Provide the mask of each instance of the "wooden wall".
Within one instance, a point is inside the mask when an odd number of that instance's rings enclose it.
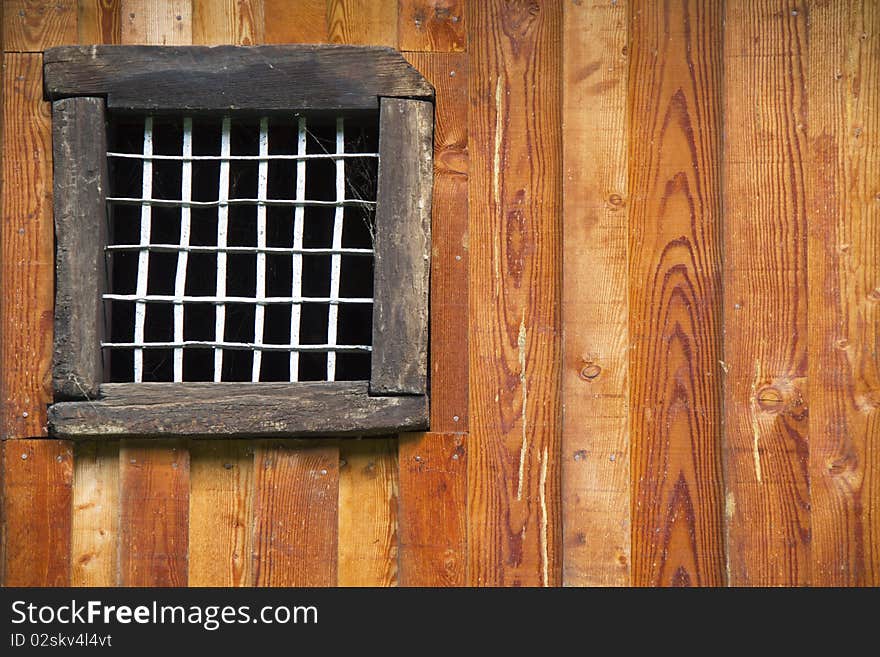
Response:
[[[2,223],[0,227],[0,412],[4,582],[9,585],[880,585],[880,5],[868,0],[115,0],[7,0],[2,3]],[[437,88],[432,285],[431,433],[367,440],[63,442],[44,439],[52,337],[53,267],[50,122],[41,89],[41,50],[64,43],[245,44],[289,42],[377,44],[397,47]]]

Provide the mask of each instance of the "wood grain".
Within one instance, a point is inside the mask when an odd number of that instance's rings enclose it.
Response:
[[[335,586],[337,582],[339,460],[339,444],[329,441],[287,441],[280,443],[266,443],[258,447],[255,456],[255,479],[253,567],[254,582],[258,586]]]
[[[52,210],[52,171],[50,105],[42,100],[42,57],[38,54],[8,54],[4,56],[3,94],[2,223],[0,230],[0,301],[0,361],[6,365],[0,369],[0,391],[2,406],[0,433],[5,438],[26,438],[46,435],[46,405],[51,402],[51,379],[54,266]]]
[[[78,4],[77,25],[77,41],[81,44],[116,44],[121,42],[121,13],[122,9],[120,0],[79,0]]]
[[[384,45],[397,47],[397,32],[398,4],[397,0],[327,0],[326,11],[328,42],[333,43],[360,45]]]
[[[564,347],[562,373],[563,417],[562,454],[563,582],[567,586],[627,586],[630,581],[630,501],[628,401],[627,168],[626,94],[627,87],[626,26],[627,3],[566,4],[564,17],[563,92],[563,177],[564,254],[562,320]]]
[[[77,42],[77,11],[76,0],[3,0],[3,46],[6,51],[21,52],[39,52],[49,47]]]
[[[495,0],[468,4],[470,62],[469,79],[470,198],[469,357],[470,434],[468,460],[469,585],[557,585],[560,580],[560,406],[561,188],[561,93],[560,80],[562,16],[557,4],[507,3]]]
[[[71,512],[73,469],[73,445],[66,441],[26,440],[7,440],[3,443],[4,471],[3,481],[4,489],[2,516],[5,540],[5,587],[53,587],[70,585]]]
[[[119,442],[93,442],[76,443],[73,482],[73,504],[71,550],[71,585],[83,587],[116,587],[119,561]]]
[[[130,440],[120,443],[120,490],[119,533],[120,537],[119,586],[159,587],[187,586],[187,574],[189,489],[189,450],[183,441],[152,442]]]
[[[188,586],[230,587],[250,586],[252,582],[251,566],[252,562],[254,479],[254,441],[197,441],[190,441],[190,480]]]
[[[466,54],[408,53],[406,58],[434,86],[436,97],[434,116],[434,178],[432,210],[430,329],[431,427],[434,432],[466,432],[468,425],[468,322],[468,159],[468,63]]]
[[[251,45],[263,43],[265,38],[264,0],[193,0],[192,43],[205,45],[222,44]],[[300,3],[288,3],[295,6]]]
[[[792,586],[810,583],[810,519],[807,376],[807,220],[805,194],[807,98],[805,93],[807,57],[806,12],[797,11],[785,0],[725,5],[723,204],[725,209],[724,242],[724,445],[729,585]]]
[[[811,9],[808,38],[810,44],[808,89],[809,184],[809,329],[810,463],[812,523],[812,584],[818,586],[880,586],[880,378],[878,343],[880,323],[880,112],[880,6],[867,0],[850,0],[836,3],[816,3]]]
[[[630,408],[632,463],[632,583],[636,585],[722,585],[725,565],[722,518],[722,473],[720,449],[721,405],[720,190],[721,13],[719,4],[709,0],[671,0],[663,3],[645,3],[630,15],[630,58],[628,99],[630,343]]]
[[[400,481],[400,586],[465,586],[467,554],[467,467],[466,436],[462,434],[430,433],[401,434],[399,446]]]
[[[398,577],[398,490],[397,437],[385,439],[345,440],[340,442],[338,518],[338,587],[381,587],[396,586]]]
[[[327,16],[327,0],[298,0],[294,2],[287,0],[263,0],[264,4],[265,26],[265,43],[326,43],[328,39]]]
[[[192,0],[121,0],[121,39],[124,44],[184,45],[192,43]]]
[[[465,21],[465,0],[399,0],[398,35],[400,50],[411,51],[454,52],[467,50],[467,31]]]

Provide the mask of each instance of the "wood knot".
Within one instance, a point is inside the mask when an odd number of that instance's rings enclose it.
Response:
[[[608,203],[612,206],[618,208],[623,206],[625,202],[622,196],[618,194],[611,194],[608,199]]]
[[[587,454],[586,450],[576,450],[573,455],[573,459],[576,461],[581,461],[587,458]]]
[[[870,291],[867,295],[868,300],[875,303],[880,302],[880,287],[876,287]]]
[[[586,381],[593,381],[601,374],[602,368],[598,365],[594,363],[586,363],[581,369],[579,374],[580,378]]]
[[[777,388],[773,386],[765,386],[758,391],[756,397],[758,405],[763,411],[775,413],[781,412],[784,408],[786,403],[784,394]]]

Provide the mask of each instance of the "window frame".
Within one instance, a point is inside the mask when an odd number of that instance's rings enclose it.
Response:
[[[428,428],[428,308],[431,196],[433,180],[433,88],[397,51],[385,47],[291,46],[63,46],[44,52],[44,93],[52,105],[56,271],[55,337],[52,380],[55,402],[49,409],[49,434],[61,438],[195,436],[204,437],[283,437],[309,435],[377,435]],[[344,111],[368,109],[379,112],[379,166],[377,186],[371,373],[369,382],[225,383],[104,383],[103,355],[105,270],[107,172],[106,121],[107,111],[124,110],[149,113]]]

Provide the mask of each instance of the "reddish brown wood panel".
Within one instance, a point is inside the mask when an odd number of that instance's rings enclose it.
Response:
[[[187,575],[190,466],[188,449],[184,441],[143,441],[129,440],[123,442],[120,450],[119,585],[152,587],[187,586]]]
[[[26,438],[46,435],[46,405],[51,402],[51,360],[52,356],[54,263],[52,214],[52,165],[50,108],[42,99],[42,55],[9,53],[4,56],[3,90],[2,224],[0,233],[0,287],[4,292],[0,298],[0,361],[5,365],[0,372],[0,399],[2,406],[0,433],[4,438]]]
[[[431,361],[430,366],[431,385],[430,426],[434,432],[466,432],[468,425],[468,201],[468,118],[467,56],[463,54],[408,53],[407,58],[435,87],[434,182],[432,206],[431,317],[430,332]]]
[[[466,435],[460,434],[432,433],[403,434],[400,438],[399,449],[400,480],[400,586],[466,586],[467,534],[467,466]]]
[[[327,0],[298,0],[294,2],[287,0],[264,0],[265,32],[265,43],[326,43],[328,39],[327,14]]]
[[[79,0],[78,5],[77,33],[79,44],[118,44],[121,40],[121,9],[120,0]]]
[[[721,585],[724,581],[720,440],[721,414],[720,177],[721,6],[713,0],[672,0],[662,3],[646,3],[630,15],[629,122],[630,247],[630,289],[632,497],[632,580],[635,585]]]
[[[75,444],[74,465],[72,529],[70,562],[71,561],[71,586],[104,587],[116,586],[119,561],[119,441],[83,441]]]
[[[466,51],[467,39],[465,0],[399,0],[398,34],[399,46],[402,51],[426,51],[443,52]]]
[[[561,170],[561,93],[560,80],[562,20],[560,6],[494,1],[469,3],[468,23],[470,56],[469,89],[470,218],[469,336],[470,434],[468,460],[469,583],[475,585],[554,585],[560,582],[560,424]]]
[[[6,586],[70,586],[71,508],[72,501],[73,457],[72,444],[67,441],[27,440],[3,440],[3,499],[2,516],[5,541],[5,574],[3,581]]]
[[[729,584],[734,585],[808,585],[810,570],[810,537],[807,416],[807,219],[805,198],[807,35],[806,12],[793,11],[788,0],[770,0],[747,4],[726,4],[724,75],[724,275],[724,443]]]
[[[626,2],[611,4],[565,4],[565,47],[563,55],[564,256],[562,318],[564,345],[562,373],[563,407],[562,464],[563,562],[564,585],[629,585],[630,546],[628,398],[627,169],[626,128],[627,56]]]
[[[810,457],[812,528],[812,585],[880,586],[880,352],[877,347],[880,330],[880,108],[880,6],[869,0],[849,0],[832,3],[814,3],[809,22],[809,197],[810,357],[809,362],[810,412]]]
[[[378,45],[397,46],[397,30],[398,4],[397,0],[327,0],[327,42],[354,45]]]
[[[76,0],[3,0],[3,45],[5,50],[19,52],[39,52],[53,46],[77,43],[77,4]]]
[[[255,456],[255,479],[253,565],[254,582],[258,586],[335,586],[337,582],[339,451],[338,442],[324,439],[312,443],[298,440],[264,444],[257,448]]]
[[[203,44],[207,45],[220,44],[253,45],[263,43],[265,35],[264,5],[263,0],[193,0],[192,15],[192,40],[194,44]],[[298,3],[287,3],[296,8]],[[294,20],[302,20],[295,16]]]

